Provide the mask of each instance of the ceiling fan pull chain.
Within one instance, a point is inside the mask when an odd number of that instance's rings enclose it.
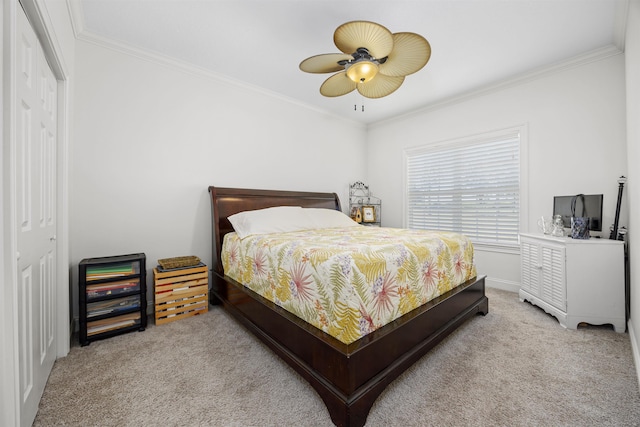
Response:
[[[359,101],[361,104],[361,111],[364,112],[364,99],[362,95],[360,94],[356,94],[356,100],[354,103],[354,111],[358,111],[357,104]]]

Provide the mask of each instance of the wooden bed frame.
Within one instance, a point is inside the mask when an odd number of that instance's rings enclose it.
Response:
[[[234,230],[227,218],[237,212],[276,206],[299,206],[341,210],[339,198],[335,193],[322,193],[224,188],[210,186],[209,190],[212,204],[213,264],[211,304],[219,304],[293,368],[314,388],[323,400],[335,425],[356,427],[363,426],[374,402],[385,387],[465,321],[478,313],[488,314],[488,300],[485,294],[484,276],[473,279],[401,317],[393,322],[350,344],[345,344],[325,333],[224,275],[221,260],[221,247],[224,235]]]

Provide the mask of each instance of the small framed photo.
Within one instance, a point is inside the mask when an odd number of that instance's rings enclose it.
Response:
[[[355,222],[358,216],[359,210],[357,206],[353,206],[351,209],[350,214],[351,220],[352,218]]]
[[[362,207],[363,217],[363,222],[375,222],[375,210],[374,206],[364,206]]]

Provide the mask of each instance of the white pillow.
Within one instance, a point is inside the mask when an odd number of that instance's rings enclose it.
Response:
[[[310,219],[313,228],[331,228],[346,227],[359,226],[359,224],[342,212],[337,210],[318,208],[303,208],[304,211]]]
[[[345,214],[337,210],[318,208],[302,208],[298,206],[281,206],[240,212],[228,217],[235,231],[241,239],[250,235],[283,232],[289,232],[321,228],[349,227],[359,225]]]
[[[302,230],[310,228],[310,221],[299,206],[280,206],[256,210],[246,211],[237,213],[228,217],[234,229],[240,238],[255,234],[265,234],[279,232],[286,232]]]

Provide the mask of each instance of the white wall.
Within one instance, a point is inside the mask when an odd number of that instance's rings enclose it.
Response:
[[[368,183],[384,203],[383,226],[403,226],[403,152],[405,148],[444,141],[527,123],[528,131],[528,154],[524,159],[529,172],[528,181],[528,222],[522,225],[522,231],[537,231],[537,217],[552,215],[553,195],[590,194],[604,193],[603,227],[607,229],[614,221],[619,175],[626,175],[627,168],[626,157],[624,59],[623,54],[613,54],[608,51],[596,60],[581,65],[558,67],[552,72],[537,75],[475,96],[442,105],[370,127],[368,137]],[[520,280],[519,255],[490,252],[477,250],[478,273],[489,275],[489,283],[502,288],[517,290]],[[620,225],[628,225],[625,205],[625,210]]]
[[[631,215],[629,229],[629,262],[631,266],[631,317],[629,323],[629,330],[633,347],[636,370],[640,371],[640,275],[638,271],[640,264],[640,231],[640,219],[637,214],[640,210],[640,174],[637,169],[640,162],[640,26],[640,0],[630,0],[629,7],[625,51],[626,67],[627,101],[627,158],[629,171],[627,188]],[[640,382],[640,373],[637,374]]]
[[[349,181],[364,180],[364,163],[361,159],[366,135],[363,127],[352,122],[320,114],[296,104],[252,90],[96,45],[78,41],[76,55],[75,141],[71,168],[71,261],[74,269],[73,300],[77,301],[77,264],[82,258],[141,252],[146,253],[148,270],[155,266],[157,259],[185,255],[197,255],[210,266],[211,257],[211,209],[207,189],[209,185],[232,187],[338,192],[346,211]]]

